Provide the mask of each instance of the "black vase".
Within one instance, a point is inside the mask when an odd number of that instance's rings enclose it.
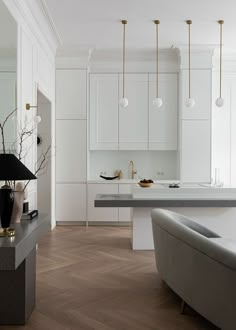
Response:
[[[10,187],[6,186],[5,186],[0,189],[0,211],[1,225],[3,229],[9,228],[10,226],[11,219],[13,207],[14,199],[14,195],[13,191]]]

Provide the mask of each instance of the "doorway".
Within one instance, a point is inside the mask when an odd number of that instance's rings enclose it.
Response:
[[[51,168],[51,145],[52,141],[51,132],[51,102],[38,90],[37,96],[38,104],[38,114],[41,118],[41,122],[37,125],[37,152],[38,166],[45,155],[46,160],[41,171],[40,171],[38,175],[37,186],[37,207],[40,213],[45,213],[51,215],[52,200],[51,193],[51,175],[52,177]]]

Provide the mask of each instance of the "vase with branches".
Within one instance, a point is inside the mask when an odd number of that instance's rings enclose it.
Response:
[[[27,143],[30,137],[37,134],[37,125],[33,123],[26,124],[22,127],[18,124],[18,131],[16,140],[8,151],[6,147],[5,136],[5,131],[6,125],[9,119],[12,118],[14,119],[16,116],[17,109],[15,109],[11,112],[10,112],[2,122],[0,122],[0,133],[2,145],[2,154],[11,153],[15,154],[17,158],[21,161],[26,158],[32,147],[32,142],[27,147]],[[16,197],[14,201],[13,211],[12,216],[14,218],[13,222],[19,222],[21,214],[22,214],[23,200],[27,198],[27,189],[26,189],[30,182],[30,180],[24,182],[7,181],[4,185],[8,185],[14,193]],[[48,162],[50,155],[51,145],[49,145],[44,152],[43,150],[41,154],[38,158],[35,165],[34,174],[36,176],[38,176],[46,170]],[[36,139],[31,139],[36,141]]]

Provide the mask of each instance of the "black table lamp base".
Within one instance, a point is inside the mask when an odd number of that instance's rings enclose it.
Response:
[[[10,228],[10,225],[13,207],[14,199],[14,195],[13,191],[9,186],[5,185],[0,190],[0,204],[1,202],[0,209],[0,213],[1,221],[2,231],[0,231],[0,237],[5,237],[14,236],[16,231],[12,228]]]

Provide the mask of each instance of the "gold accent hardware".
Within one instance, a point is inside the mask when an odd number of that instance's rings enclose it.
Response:
[[[30,110],[32,108],[38,108],[37,104],[36,106],[32,106],[30,103],[26,103],[26,110]]]
[[[15,229],[13,228],[4,228],[0,233],[0,237],[11,237],[15,236]]]
[[[129,164],[131,167],[131,175],[132,179],[134,179],[134,175],[138,173],[136,172],[138,171],[134,170],[134,162],[131,160]]]

